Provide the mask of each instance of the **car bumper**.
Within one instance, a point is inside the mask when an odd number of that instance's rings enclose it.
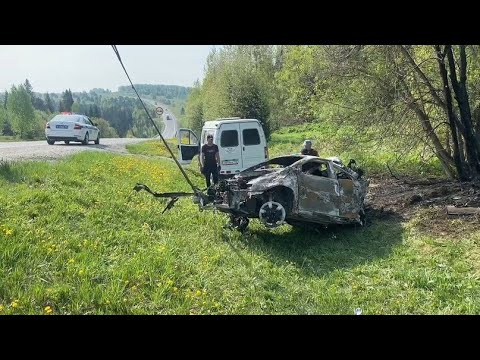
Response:
[[[79,137],[71,136],[48,136],[47,139],[53,141],[82,141],[84,140]]]

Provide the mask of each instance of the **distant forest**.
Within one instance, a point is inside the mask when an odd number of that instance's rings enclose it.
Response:
[[[84,114],[94,119],[101,129],[102,136],[107,137],[150,137],[156,135],[141,105],[130,86],[120,86],[117,93],[106,89],[95,88],[87,92],[72,93],[70,88],[61,93],[36,93],[32,87],[30,82],[27,78],[24,83],[12,86],[10,90],[0,93],[0,135],[15,137],[22,139],[43,139],[45,123],[59,112],[68,111]],[[139,84],[135,85],[140,96],[156,100],[164,104],[174,106],[177,101],[185,102],[191,89],[186,87],[171,85],[155,85]],[[183,106],[179,111],[184,112]],[[152,110],[152,117],[156,116]]]

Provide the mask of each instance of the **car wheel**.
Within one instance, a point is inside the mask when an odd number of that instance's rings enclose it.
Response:
[[[360,221],[360,226],[362,226],[362,227],[366,226],[366,215],[364,209],[361,209],[359,213]]]
[[[50,145],[54,145],[55,143],[55,141],[48,139],[47,138],[47,143]]]
[[[236,229],[237,230],[243,233],[247,228],[249,224],[249,219],[246,217],[240,216],[236,216],[232,214],[230,216],[230,228]]]
[[[89,135],[88,131],[85,135],[85,137],[82,143],[84,145],[88,145],[89,141]]]
[[[65,144],[68,145],[69,145],[70,141],[65,141]]]
[[[97,137],[96,141],[95,139],[95,144],[98,145],[99,145],[100,141],[100,134],[98,134]]]
[[[285,223],[285,218],[289,215],[290,207],[287,202],[281,194],[277,192],[267,194],[267,199],[260,208],[259,213],[259,218],[262,223],[267,227],[272,228],[279,226]]]

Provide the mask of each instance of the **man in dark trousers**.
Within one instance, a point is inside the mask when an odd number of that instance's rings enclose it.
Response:
[[[213,135],[207,135],[207,144],[204,144],[201,149],[200,164],[200,170],[204,175],[206,179],[206,184],[209,188],[211,184],[210,180],[210,176],[213,175],[213,180],[214,184],[218,184],[218,174],[220,170],[220,163],[219,150],[217,145],[213,143]]]
[[[319,156],[318,152],[314,149],[312,148],[312,144],[311,140],[305,140],[303,149],[301,150],[301,154],[304,155]]]

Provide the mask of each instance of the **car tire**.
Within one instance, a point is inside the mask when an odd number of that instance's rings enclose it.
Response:
[[[242,233],[245,232],[249,224],[249,219],[246,217],[236,216],[232,214],[230,216],[230,227]]]
[[[100,134],[98,134],[97,137],[96,141],[95,139],[95,144],[98,145],[99,145],[100,141]]]
[[[68,145],[69,145],[70,141],[65,141],[65,144]]]
[[[50,145],[54,145],[55,143],[55,141],[53,140],[47,139],[47,143]]]
[[[365,209],[361,209],[359,213],[360,220],[360,224],[358,224],[362,227],[365,227],[367,223],[366,218],[366,214],[364,210]]]
[[[84,145],[88,145],[89,143],[89,135],[88,131],[85,135],[85,137],[82,143]]]
[[[291,206],[282,194],[278,191],[274,191],[272,194],[270,207],[275,206],[274,212],[281,211],[283,219],[277,220],[276,219],[276,223],[267,223],[266,217],[262,218],[262,211],[268,217],[269,210],[265,207],[270,201],[270,194],[265,194],[269,197],[265,201],[260,208],[259,217],[260,221],[267,227],[272,228],[278,226],[278,221],[283,221],[284,224],[291,211]]]

